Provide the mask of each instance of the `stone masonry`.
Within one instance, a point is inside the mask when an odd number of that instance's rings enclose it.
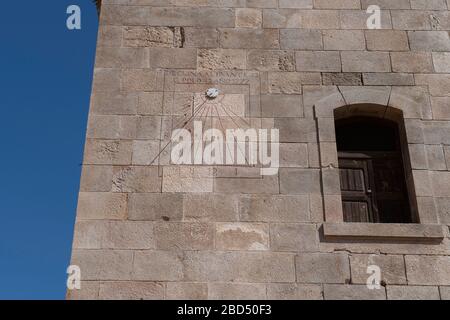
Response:
[[[450,0],[103,0],[102,5],[92,94],[71,263],[81,267],[82,289],[67,292],[68,299],[450,299],[450,36]],[[414,186],[420,223],[408,225],[352,224],[343,222],[333,116],[337,111],[381,115],[403,114],[410,163],[409,182]],[[260,176],[256,167],[220,167],[173,165],[170,160],[172,130],[181,127],[205,105],[210,108],[197,117],[207,126],[233,127],[239,119],[259,128],[278,128],[280,132],[280,169],[276,176]],[[204,92],[213,86],[220,89],[220,104],[233,110],[233,115],[214,113],[214,101],[205,100]],[[369,265],[378,265],[382,272],[381,290],[369,290],[366,285]],[[369,30],[366,26],[370,4],[381,7],[381,30]]]

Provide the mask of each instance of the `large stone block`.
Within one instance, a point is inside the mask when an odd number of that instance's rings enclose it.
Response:
[[[299,142],[304,143],[317,141],[317,135],[316,126],[315,122],[311,119],[291,118],[280,118],[275,120],[274,126],[279,129],[280,136],[279,138],[281,143],[292,143]]]
[[[303,103],[301,95],[262,95],[260,102],[261,108],[261,112],[263,117],[271,118],[275,118],[279,117],[283,118],[288,117],[303,117]]]
[[[80,185],[80,192],[110,192],[112,188],[113,166],[102,166],[98,165],[94,166],[90,165],[85,165],[82,169]]]
[[[266,284],[260,284],[222,283],[209,283],[208,286],[208,298],[212,300],[266,300]]]
[[[136,130],[137,118],[134,116],[103,115],[102,115],[91,115],[88,126],[87,133],[87,138],[106,139],[134,139],[136,136]]]
[[[135,251],[134,256],[132,275],[132,280],[151,281],[179,281],[183,279],[183,259],[182,254],[172,251]]]
[[[368,289],[366,285],[347,285],[326,284],[324,287],[324,296],[325,300],[386,300],[386,291],[384,287],[378,290],[377,289],[373,290]]]
[[[240,29],[220,29],[220,41],[221,47],[225,48],[236,49],[275,49],[279,48],[278,30],[274,29],[253,29],[244,28]]]
[[[297,283],[349,283],[350,279],[350,273],[349,260],[347,254],[340,253],[336,254],[332,253],[306,253],[300,254],[296,257],[296,265]]]
[[[408,277],[408,284],[415,285],[424,285],[428,286],[433,285],[450,285],[450,256],[410,256],[405,256],[407,279]]]
[[[323,50],[322,33],[318,30],[291,29],[280,29],[280,43],[281,49],[286,49],[309,50]]]
[[[205,223],[171,222],[157,222],[155,225],[155,237],[157,250],[206,250],[214,248],[214,228],[212,224]]]
[[[160,283],[150,282],[135,282],[128,281],[124,282],[102,282],[100,285],[99,298],[105,300],[164,300],[164,295],[165,289],[164,284]]]
[[[270,246],[271,250],[278,251],[303,252],[312,252],[318,249],[318,239],[319,237],[316,225],[312,224],[278,224],[270,224]]]
[[[390,285],[401,284],[406,284],[405,266],[403,256],[397,255],[352,255],[350,258],[350,262],[352,279],[352,283],[357,284],[366,284],[369,277],[372,273],[367,272],[369,266],[375,265],[381,268],[381,281],[386,284]]]
[[[166,285],[166,299],[171,300],[206,300],[208,297],[208,287],[206,283],[197,283],[175,282],[168,282]]]
[[[113,183],[112,192],[127,192],[136,193],[157,192],[161,192],[161,179],[159,176],[158,167],[150,167],[134,166],[130,167],[114,167]]]
[[[186,221],[200,221],[204,222],[213,221],[211,222],[218,221],[230,222],[238,220],[239,200],[238,196],[232,195],[210,194],[186,194],[183,198],[183,219]]]
[[[162,220],[167,221],[181,221],[183,214],[183,197],[181,194],[159,193],[135,193],[130,195],[129,202],[129,220],[154,221],[158,221]]]
[[[184,49],[178,48],[149,48],[150,58],[150,64],[151,68],[155,69],[160,68],[183,69],[196,69],[197,65],[197,49],[185,48]]]
[[[267,298],[271,300],[323,300],[322,287],[319,285],[312,285],[290,284],[267,284]]]
[[[96,67],[103,68],[144,68],[149,67],[148,52],[145,48],[124,48],[100,47],[97,49],[96,60]]]
[[[153,223],[149,222],[115,221],[78,221],[76,225],[76,234],[74,242],[74,248],[81,249],[139,249],[143,250],[148,249],[153,249],[157,246],[155,245],[154,228]]]
[[[281,194],[316,194],[321,192],[320,183],[320,174],[319,170],[311,169],[307,169],[282,168],[280,171],[280,190]]]
[[[326,72],[341,72],[341,61],[339,52],[319,51],[296,51],[296,65],[297,71],[303,71]]]
[[[184,265],[185,279],[189,281],[197,281],[243,282],[252,283],[277,282],[282,283],[295,281],[294,260],[294,256],[290,254],[280,253],[252,252],[222,252],[200,251],[189,251],[184,253]]]
[[[411,50],[416,51],[450,51],[450,38],[448,32],[444,31],[412,31],[408,33]]]
[[[125,47],[165,47],[169,48],[174,47],[182,47],[181,36],[181,32],[182,32],[180,28],[158,27],[150,27],[132,26],[130,27],[125,27],[123,32],[124,44]]]
[[[295,62],[294,53],[290,51],[260,50],[249,50],[247,59],[248,63],[248,69],[254,69],[260,71],[295,71]]]
[[[392,52],[391,55],[392,64],[392,68],[394,72],[399,72],[422,73],[428,73],[433,72],[433,66],[431,57],[431,53],[415,52]]]
[[[244,223],[217,223],[216,226],[215,245],[217,250],[236,250],[259,251],[269,250],[269,226],[266,224]]]
[[[342,61],[342,70],[345,72],[390,72],[391,70],[390,60],[389,53],[385,52],[371,52],[349,51],[344,51],[341,53]]]
[[[260,28],[262,24],[263,16],[262,17],[262,12],[260,9],[246,8],[238,8],[240,9],[236,9],[236,27],[241,28]]]
[[[281,143],[280,146],[280,166],[283,167],[308,168],[308,145],[304,143]]]
[[[172,166],[163,168],[163,192],[184,193],[202,193],[213,192],[214,188],[214,177],[211,168],[203,167],[180,167]]]
[[[262,176],[258,178],[216,178],[214,181],[214,192],[218,193],[237,194],[279,194],[279,182],[278,175],[274,175],[272,176]]]
[[[264,93],[279,94],[302,94],[302,85],[307,84],[321,84],[322,81],[320,73],[302,72],[270,72],[267,76],[266,83],[263,83],[263,89],[262,87]]]
[[[98,219],[121,220],[127,218],[127,194],[122,194],[106,193],[96,192],[92,193],[80,192],[78,202],[77,217],[80,219]]]
[[[163,80],[164,74],[159,71],[155,71],[148,69],[125,69],[122,74],[122,90],[126,92],[145,91],[162,91],[164,82]]]
[[[136,114],[138,102],[138,95],[134,93],[127,94],[117,93],[96,92],[92,96],[90,109],[92,114],[115,115],[132,115]]]
[[[132,251],[116,250],[74,250],[72,256],[71,265],[76,265],[80,267],[83,280],[109,280],[113,279],[117,281],[120,280],[130,280],[133,264],[133,257],[134,253]]]
[[[324,50],[366,50],[366,44],[364,35],[364,31],[360,30],[323,30],[323,34]]]
[[[438,287],[428,286],[387,286],[387,299],[390,300],[440,300],[440,296]]]
[[[300,195],[298,196],[245,196],[241,197],[240,206],[240,221],[263,222],[301,222],[308,221],[309,217],[309,197]]]
[[[409,46],[407,33],[405,31],[393,30],[366,30],[365,33],[367,45],[367,49],[373,51],[409,51]]]
[[[198,54],[198,68],[201,70],[227,70],[246,69],[246,54],[245,50],[229,49],[199,49]]]

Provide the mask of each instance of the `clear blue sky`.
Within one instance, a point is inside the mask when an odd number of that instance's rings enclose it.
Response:
[[[2,1],[0,13],[0,94],[1,121],[0,132],[2,144],[0,154],[0,299],[65,299],[66,268],[69,264],[85,132],[89,103],[98,22],[95,7],[90,0],[38,0],[16,1]],[[66,27],[66,8],[72,4],[80,5],[82,12],[82,31],[69,31]]]

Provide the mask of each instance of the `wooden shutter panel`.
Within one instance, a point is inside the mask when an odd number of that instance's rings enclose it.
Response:
[[[339,161],[340,175],[341,191],[343,204],[344,220],[346,222],[373,222],[377,220],[377,210],[374,201],[374,191],[372,187],[372,168],[371,161],[367,159],[354,159],[340,158]]]

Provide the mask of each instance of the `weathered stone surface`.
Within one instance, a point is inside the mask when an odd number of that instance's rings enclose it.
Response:
[[[304,71],[327,72],[341,72],[341,61],[339,52],[317,51],[296,51],[296,65],[297,71]]]
[[[208,286],[208,298],[212,300],[266,300],[266,284],[249,284],[215,283],[210,283]]]
[[[133,27],[125,27],[123,32],[124,42],[124,46],[129,47],[181,47],[182,45],[181,41],[178,40],[181,39],[181,32],[182,32],[180,28],[158,27],[140,27],[137,26]]]
[[[321,84],[321,77],[320,73],[313,73],[287,72],[269,72],[267,80],[267,89],[266,93],[277,94],[302,94],[302,84]]]
[[[303,222],[308,220],[309,212],[309,200],[307,196],[242,196],[240,203],[240,221],[265,222]]]
[[[179,194],[163,193],[164,194],[156,193],[147,193],[141,194],[137,193],[135,194],[131,194],[129,200],[129,219],[139,221],[157,221],[161,220],[168,221],[181,221],[183,214],[183,196]]]
[[[281,143],[280,146],[280,167],[287,167],[304,168],[308,167],[308,148],[307,144],[301,143]]]
[[[66,299],[69,300],[95,300],[99,298],[99,282],[89,281],[81,281],[81,289],[79,290],[68,290],[66,295]]]
[[[133,264],[133,252],[128,250],[127,251],[121,250],[73,250],[72,257],[71,265],[78,265],[83,272],[82,276],[84,280],[130,280]]]
[[[393,72],[407,72],[424,73],[433,72],[433,67],[430,53],[422,53],[400,52],[391,52],[392,68]]]
[[[363,30],[323,30],[323,34],[324,50],[365,50],[366,44]]]
[[[127,196],[124,194],[102,193],[99,192],[93,193],[80,192],[79,197],[77,214],[80,219],[108,219],[112,220],[117,219],[125,219],[127,214]]]
[[[262,16],[262,11],[258,9],[246,8],[238,8],[240,9],[236,9],[236,27],[241,28],[260,28],[262,24],[263,17]]]
[[[390,300],[440,300],[440,296],[439,292],[438,287],[426,286],[387,286],[387,299]]]
[[[158,167],[139,167],[133,166],[131,167],[120,167],[114,168],[114,174],[112,184],[113,184],[112,191],[115,192],[130,192],[134,193],[153,192],[161,192],[161,180],[158,174]]]
[[[230,221],[237,221],[239,200],[238,196],[232,195],[208,194],[185,194],[183,200],[183,216],[185,221],[200,221],[204,222],[213,221]]]
[[[78,249],[154,249],[155,247],[154,227],[152,223],[146,222],[118,221],[79,221],[76,225],[76,236],[74,242],[74,247]]]
[[[214,229],[211,224],[203,223],[165,222],[159,222],[155,224],[155,236],[157,249],[162,250],[205,250],[212,249],[214,245]]]
[[[310,50],[319,50],[323,49],[322,34],[317,30],[290,29],[280,29],[280,43],[281,49],[287,49]]]
[[[246,65],[246,54],[244,50],[228,49],[200,49],[198,53],[198,66],[200,70],[228,70],[245,69]]]
[[[313,224],[271,224],[270,229],[270,246],[271,250],[278,251],[303,252],[312,252],[318,249],[318,232],[316,226]]]
[[[349,51],[344,51],[341,53],[342,63],[342,70],[345,72],[390,72],[391,68],[389,54],[385,52],[371,52]]]
[[[282,117],[299,117],[303,116],[303,103],[301,95],[262,95],[260,103],[261,105],[261,112],[263,117],[271,118]]]
[[[158,71],[148,70],[150,69],[125,69],[122,74],[122,87],[123,91],[127,92],[144,91],[162,91],[163,85],[163,73]]]
[[[164,293],[165,289],[163,283],[145,282],[104,282],[100,284],[99,297],[100,299],[109,300],[160,300],[164,299]]]
[[[442,300],[450,300],[450,287],[445,287],[441,286],[439,289],[440,291],[440,295]]]
[[[407,279],[408,277],[408,284],[415,285],[450,285],[450,257],[446,256],[405,256]]]
[[[208,288],[207,284],[203,283],[168,282],[166,285],[166,299],[171,300],[206,300],[208,297]]]
[[[328,284],[324,284],[324,296],[325,300],[386,300],[386,291],[384,287],[378,290],[369,290],[366,285],[344,285]]]
[[[355,86],[362,85],[362,77],[361,73],[323,73],[322,77],[323,79],[323,84],[326,85],[349,86]]]
[[[434,66],[435,71],[441,73],[450,73],[450,53],[448,52],[435,52],[432,54]]]
[[[442,31],[411,31],[413,32],[408,32],[408,34],[411,50],[416,51],[430,51],[428,50],[437,51],[450,51],[450,45],[448,32]]]
[[[134,256],[132,275],[132,280],[149,281],[179,281],[183,279],[183,260],[181,255],[173,251],[135,251]]]
[[[310,169],[295,169],[281,168],[280,171],[280,192],[283,194],[314,194],[320,192],[320,178],[318,170]]]
[[[215,239],[216,249],[221,250],[234,250],[261,251],[269,250],[269,226],[266,224],[242,223],[218,223],[216,226],[216,234]]]
[[[263,49],[274,49],[279,48],[279,44],[278,33],[276,29],[249,29],[244,28],[240,29],[220,29],[220,39],[221,47],[226,48],[234,49],[238,48],[243,49],[254,49],[258,48]]]
[[[393,30],[366,30],[365,33],[367,45],[367,50],[382,51],[409,51],[409,46],[407,34],[405,31]]]
[[[291,118],[281,118],[279,119],[275,119],[275,127],[279,129],[280,138],[280,142],[285,143],[292,143],[299,142],[304,143],[311,142],[315,142],[316,134],[316,127],[315,122],[309,119]]]
[[[244,252],[197,251],[190,251],[185,253],[183,261],[184,265],[185,279],[189,281],[194,281],[251,282],[249,283],[277,282],[282,283],[295,281],[294,260],[294,256],[286,253]]]
[[[108,139],[131,139],[135,138],[136,134],[136,130],[137,118],[133,116],[100,115],[94,115],[90,117],[87,132],[87,138]]]
[[[247,61],[248,61],[248,68],[257,70],[262,71],[295,71],[295,62],[294,53],[290,51],[259,50],[249,50]]]
[[[103,166],[95,165],[97,166],[88,165],[84,165],[81,174],[80,189],[81,192],[110,192],[112,188],[113,166]]]
[[[371,273],[368,273],[368,267],[374,265],[380,267],[381,271],[381,281],[386,284],[390,285],[401,284],[406,284],[405,266],[403,256],[397,255],[350,255],[350,265],[351,269],[352,283],[357,284],[366,284]]]
[[[322,290],[321,286],[317,285],[286,284],[267,284],[267,298],[270,300],[322,300],[323,298]]]
[[[206,167],[179,167],[173,166],[171,167],[164,167],[163,172],[163,192],[167,192],[180,193],[180,192],[197,193],[213,192],[214,182],[212,170]]]
[[[330,253],[303,253],[296,256],[296,265],[297,283],[349,283],[350,279],[350,273],[349,260],[347,254],[340,253],[336,254]]]

